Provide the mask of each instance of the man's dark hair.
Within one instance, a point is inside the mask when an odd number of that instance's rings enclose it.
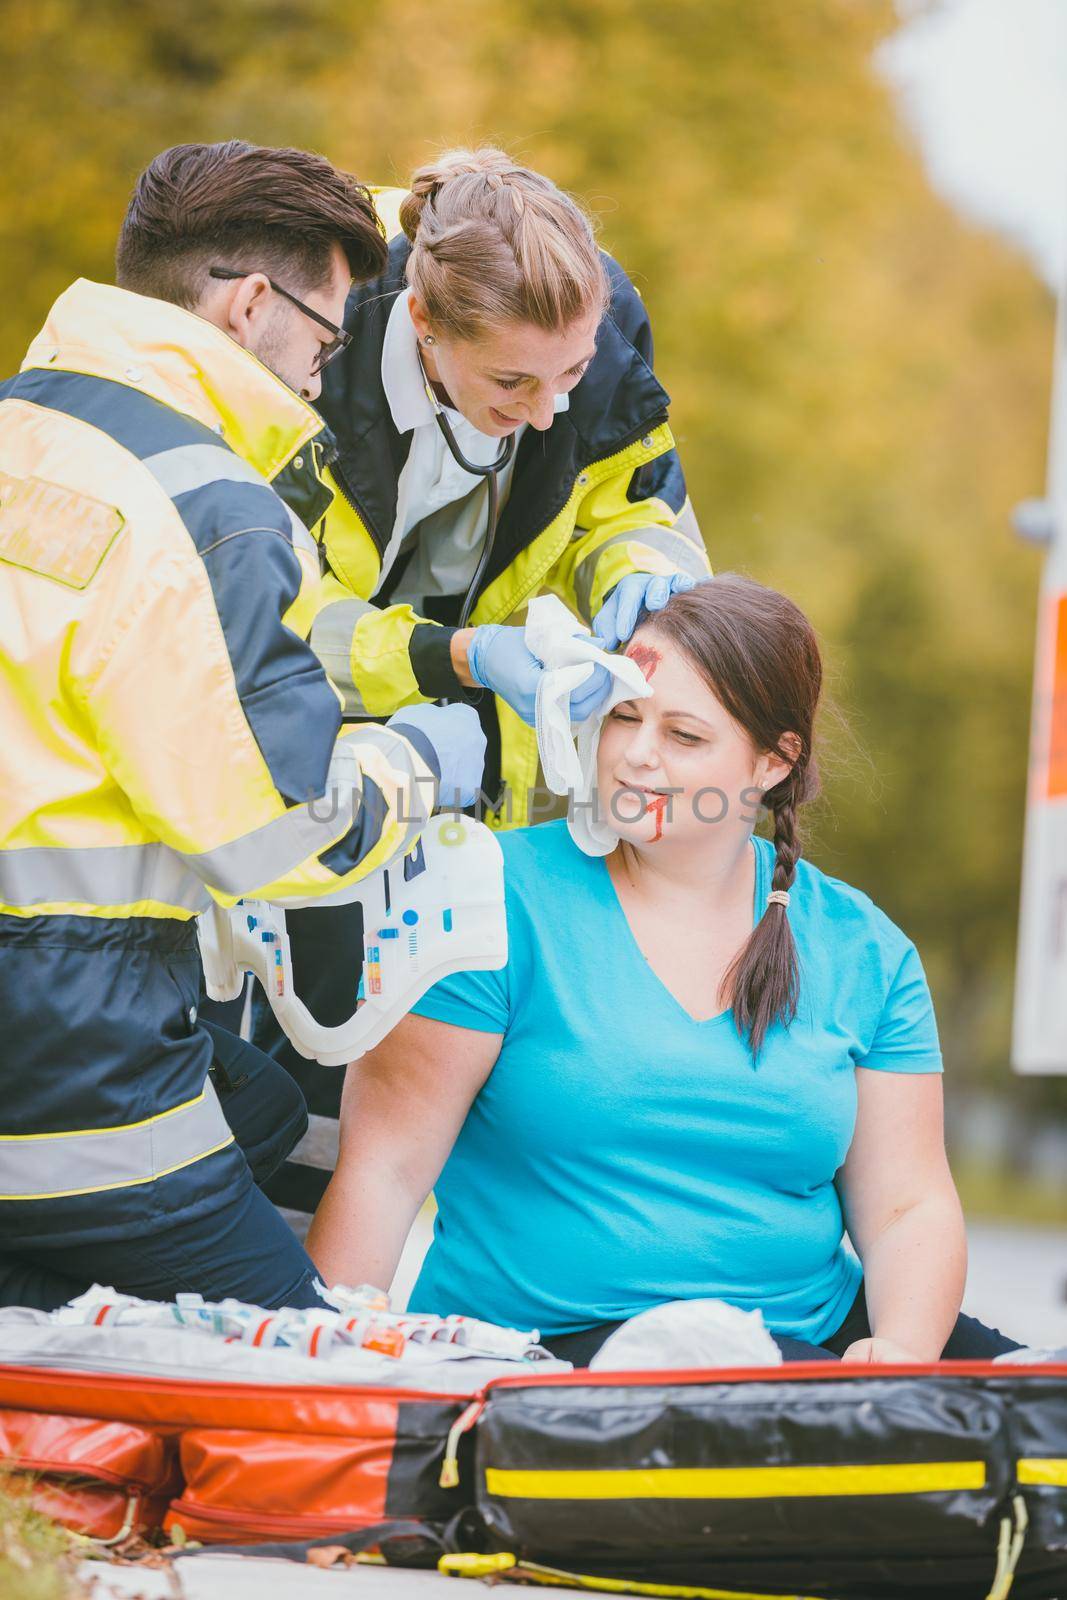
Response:
[[[292,148],[269,148],[234,140],[222,143],[177,145],[160,153],[138,178],[121,230],[116,253],[117,282],[121,287],[193,309],[208,285],[211,266],[263,271],[296,292],[318,289],[329,280],[331,246],[340,244],[356,281],[371,279],[384,270],[387,254],[385,235],[366,187],[319,155]]]

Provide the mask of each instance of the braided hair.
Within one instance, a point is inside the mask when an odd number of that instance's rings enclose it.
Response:
[[[671,598],[664,609],[647,617],[645,626],[673,640],[759,752],[772,752],[791,766],[787,774],[762,797],[772,819],[775,858],[771,890],[788,891],[793,885],[801,852],[800,808],[818,793],[818,777],[813,755],[814,722],[822,684],[822,660],[813,628],[799,608],[785,596],[738,575],[728,573]],[[777,1023],[788,1026],[796,1016],[800,989],[799,960],[785,904],[771,902],[728,969],[723,982],[739,1032],[747,1037],[754,1056],[758,1058],[768,1030]]]
[[[514,162],[500,149],[448,150],[412,175],[410,190],[400,208],[400,225],[412,243],[406,276],[436,332],[469,341],[508,324],[527,323],[555,333],[589,314],[603,315],[608,302],[608,283],[590,220],[575,201],[546,177]]]

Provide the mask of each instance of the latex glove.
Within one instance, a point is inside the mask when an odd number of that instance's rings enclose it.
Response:
[[[475,681],[507,701],[528,725],[535,726],[537,685],[545,667],[526,645],[522,628],[511,625],[481,625],[475,629],[468,650],[468,667]],[[595,665],[589,678],[573,691],[568,705],[572,722],[582,722],[603,703],[611,690],[612,678],[605,668]]]
[[[457,809],[474,804],[484,771],[486,738],[474,706],[464,703],[438,705],[420,703],[403,708],[388,719],[387,725],[402,734],[409,728],[421,733],[432,746],[440,772],[438,791],[438,808]]]
[[[612,590],[593,620],[593,634],[607,651],[614,650],[631,637],[642,609],[656,612],[664,607],[672,594],[689,591],[699,580],[683,572],[670,575],[631,574],[621,579]]]

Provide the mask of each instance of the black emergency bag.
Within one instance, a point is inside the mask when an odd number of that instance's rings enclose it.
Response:
[[[506,1379],[491,1384],[463,1420],[474,1449],[465,1470],[473,1509],[450,1535],[450,1547],[498,1554],[500,1577],[601,1587],[614,1580],[748,1596],[802,1596],[830,1600],[1006,1600],[1067,1600],[1067,1366],[1003,1366],[974,1362],[944,1362],[924,1368],[867,1368],[819,1362],[740,1372],[589,1373]]]

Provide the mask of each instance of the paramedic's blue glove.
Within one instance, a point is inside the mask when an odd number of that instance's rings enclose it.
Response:
[[[503,698],[529,726],[535,726],[537,684],[544,670],[543,663],[527,648],[522,627],[512,625],[482,625],[475,629],[467,653],[468,669],[477,683]],[[612,678],[605,668],[594,665],[591,676],[571,694],[569,708],[571,721],[582,722],[603,703],[611,688]]]
[[[677,573],[669,576],[641,574],[631,574],[621,579],[613,589],[593,620],[593,634],[606,650],[611,651],[630,639],[642,609],[656,612],[664,607],[672,594],[686,592],[701,581],[687,574]]]
[[[474,707],[464,703],[440,706],[420,703],[404,707],[388,719],[387,725],[403,735],[412,730],[430,745],[439,771],[438,804],[442,810],[474,805],[483,774],[486,749],[486,738]],[[418,737],[411,741],[419,749]]]

